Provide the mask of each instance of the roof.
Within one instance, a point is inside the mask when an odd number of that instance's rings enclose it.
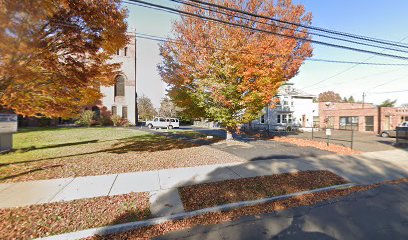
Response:
[[[278,91],[278,95],[282,95],[285,96],[289,95],[293,97],[299,97],[312,98],[317,97],[317,96],[303,91],[299,89],[294,88],[293,85],[294,84],[287,84],[282,86],[281,86]]]

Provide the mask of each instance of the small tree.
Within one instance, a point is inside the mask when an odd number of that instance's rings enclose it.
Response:
[[[318,102],[341,102],[342,100],[341,95],[332,91],[325,91],[327,92],[320,93],[318,97]]]
[[[386,99],[386,100],[382,102],[379,106],[380,107],[394,107],[397,101],[398,100],[393,100],[393,101],[390,99]]]
[[[347,101],[349,103],[355,103],[355,100],[353,96],[350,96]]]
[[[74,123],[77,125],[81,126],[85,126],[89,127],[96,123],[95,119],[94,121],[95,113],[96,112],[89,110],[85,110],[80,114],[79,119]]]
[[[114,126],[121,126],[122,121],[122,117],[118,115],[113,115],[111,118],[112,121]]]
[[[175,105],[169,98],[165,97],[166,98],[163,98],[161,102],[159,111],[159,115],[165,117],[176,117],[180,108],[176,107]]]
[[[142,119],[150,119],[154,117],[157,113],[151,101],[151,99],[144,95],[140,96],[137,101],[138,111],[139,117]]]

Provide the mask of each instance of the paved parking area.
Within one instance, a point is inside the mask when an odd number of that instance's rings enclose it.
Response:
[[[393,138],[384,138],[377,135],[373,133],[369,133],[354,131],[354,132],[342,130],[332,130],[332,133],[330,141],[331,143],[348,147],[351,147],[351,140],[353,136],[353,149],[364,152],[384,151],[389,150],[394,150],[398,148],[394,145],[397,139]],[[308,139],[312,139],[318,141],[327,142],[327,138],[326,133],[323,129],[319,131],[309,132],[289,134],[284,136],[297,138]],[[186,129],[198,131],[207,134],[212,135],[225,136],[225,131],[218,129],[206,129],[202,128],[186,127]],[[296,155],[296,149],[289,147],[294,145],[286,144],[288,145],[279,146],[273,150],[279,155],[281,153],[285,154],[285,152],[290,155]],[[324,151],[313,151],[307,148],[298,149],[299,154],[310,155],[315,155],[317,156],[323,154]],[[258,141],[262,145],[266,146],[262,141]],[[291,154],[290,154],[290,150],[295,151]],[[183,131],[183,128],[179,129]],[[254,145],[259,145],[255,143]]]
[[[320,156],[333,154],[332,152],[326,151],[311,147],[299,147],[292,144],[272,141],[270,140],[259,140],[255,141],[226,143],[224,142],[212,144],[211,147],[227,152],[249,161],[269,160],[274,159],[276,160],[281,159],[290,159],[310,157],[316,157]]]
[[[393,145],[396,142],[395,138],[383,138],[372,133],[367,133],[355,131],[354,132],[342,130],[332,130],[332,133],[330,141],[332,143],[349,147],[351,146],[352,133],[353,135],[353,149],[364,152],[393,150],[397,148]],[[307,132],[290,135],[288,136],[292,137],[306,139],[314,139],[312,140],[327,142],[327,137],[324,130],[314,131],[312,137],[312,132]]]

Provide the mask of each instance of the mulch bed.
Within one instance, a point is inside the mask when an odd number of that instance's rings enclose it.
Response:
[[[222,181],[213,183],[207,183],[189,186],[180,187],[179,191],[185,210],[190,211],[236,202],[260,199],[276,196],[336,185],[347,183],[343,178],[329,171],[321,170],[317,171],[306,171],[291,173],[277,174],[273,175]]]
[[[149,202],[149,193],[131,193],[129,194],[85,199],[63,202],[35,205],[24,207],[5,209],[0,209],[0,233],[1,239],[28,239],[32,238],[43,237],[60,233],[76,231],[90,228],[116,224],[140,220],[150,217]]]
[[[283,210],[296,207],[312,205],[316,204],[320,202],[346,196],[356,192],[366,191],[377,187],[384,184],[399,184],[404,182],[408,182],[408,178],[398,180],[385,182],[380,184],[365,186],[358,186],[346,189],[328,191],[304,195],[254,206],[242,208],[224,212],[216,213],[211,213],[195,217],[175,221],[171,221],[161,224],[137,229],[122,233],[103,236],[94,236],[86,239],[92,240],[135,239],[150,239],[174,231],[191,228],[197,225],[209,225],[222,223],[236,220],[244,216],[249,216]]]
[[[327,143],[319,141],[309,140],[296,138],[286,137],[274,137],[272,140],[274,141],[288,143],[303,147],[313,147],[322,150],[333,152],[337,154],[344,155],[349,155],[358,154],[362,153],[362,152],[355,150],[352,149],[348,147],[332,144],[328,145],[327,147]]]

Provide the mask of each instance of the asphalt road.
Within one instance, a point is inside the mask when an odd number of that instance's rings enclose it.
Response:
[[[345,239],[349,240],[356,239],[394,239],[408,239],[408,183],[396,185],[385,185],[369,191],[357,193],[349,196],[312,206],[296,208],[278,212],[255,216],[243,217],[236,221],[216,225],[204,226],[198,226],[191,229],[170,233],[156,239],[186,239],[190,240],[197,239],[225,240],[230,239]]]

